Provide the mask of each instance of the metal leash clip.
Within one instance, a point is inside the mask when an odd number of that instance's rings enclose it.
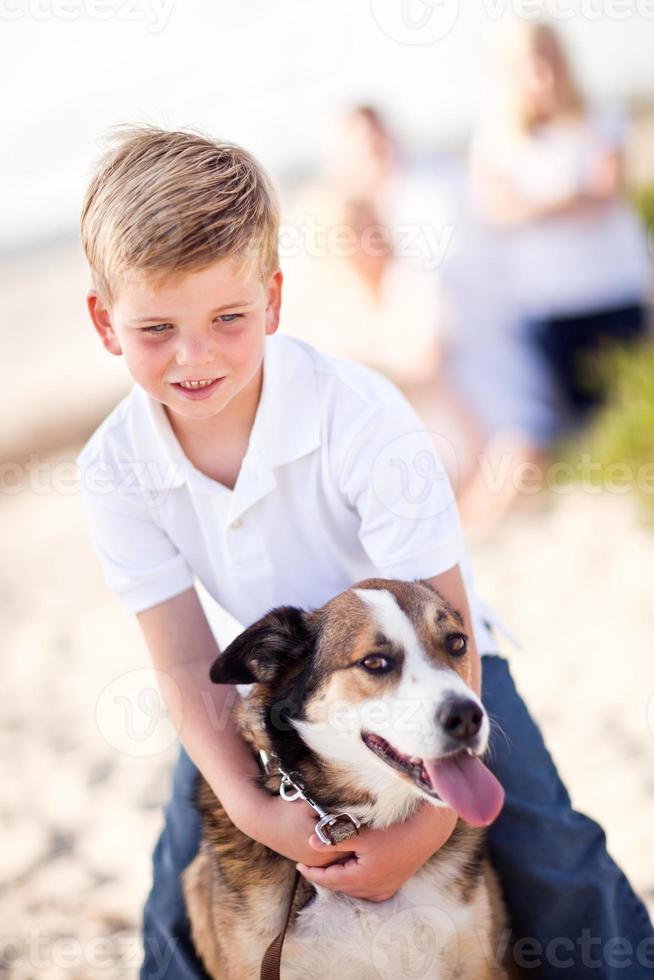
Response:
[[[353,816],[347,813],[330,814],[304,792],[304,785],[300,775],[296,772],[288,772],[282,768],[276,755],[267,753],[263,750],[259,750],[259,755],[266,774],[275,774],[281,776],[280,795],[286,802],[292,802],[298,799],[303,799],[314,811],[319,817],[315,827],[316,834],[323,843],[332,846],[357,835],[360,828],[360,822]]]

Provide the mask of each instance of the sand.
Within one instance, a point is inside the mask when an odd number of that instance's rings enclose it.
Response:
[[[42,459],[59,491],[28,488],[0,497],[0,535],[4,544],[0,589],[4,630],[3,709],[0,738],[6,774],[0,785],[4,845],[0,852],[0,915],[3,925],[0,974],[20,980],[134,977],[139,959],[138,921],[149,883],[151,851],[160,828],[175,746],[174,732],[159,709],[146,651],[135,622],[106,589],[89,541],[74,481],[66,489],[62,480],[78,447]],[[654,668],[651,655],[654,534],[640,525],[632,497],[577,493],[540,498],[529,511],[515,517],[473,553],[480,593],[489,599],[525,644],[522,652],[505,645],[518,684],[538,720],[577,806],[603,823],[611,849],[654,913],[654,850],[650,845],[654,792]],[[126,738],[129,710],[134,738]]]

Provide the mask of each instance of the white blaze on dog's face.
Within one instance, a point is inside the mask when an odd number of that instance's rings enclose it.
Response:
[[[422,609],[422,624],[415,624],[399,606],[396,597],[387,590],[370,590],[356,589],[356,594],[367,604],[380,636],[388,640],[388,679],[393,678],[394,691],[376,692],[371,684],[371,698],[362,703],[360,711],[362,729],[386,738],[401,753],[423,759],[442,757],[461,747],[442,724],[449,704],[459,701],[474,704],[482,724],[472,741],[478,753],[486,748],[488,736],[488,721],[483,707],[469,686],[470,668],[466,637],[459,622],[437,602]],[[384,724],[385,732],[374,722],[375,716]],[[423,626],[421,638],[416,628]],[[439,624],[439,613],[445,616]],[[372,681],[377,679],[373,670]]]
[[[302,738],[323,759],[356,772],[357,782],[378,796],[384,793],[426,797],[436,805],[450,805],[470,823],[486,824],[497,815],[498,793],[490,784],[494,779],[477,758],[488,747],[489,721],[482,704],[470,687],[471,665],[461,618],[437,593],[424,584],[368,580],[326,605],[313,668],[325,675],[304,709],[304,720],[293,722]]]

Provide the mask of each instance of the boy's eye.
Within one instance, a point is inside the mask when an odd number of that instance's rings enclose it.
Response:
[[[241,318],[244,314],[235,313],[233,314],[225,314],[221,315],[216,318],[220,322],[229,324],[236,321]]]
[[[162,323],[142,328],[142,331],[160,335],[173,329],[173,325],[168,323]],[[217,317],[215,319],[218,323],[230,324],[235,322],[242,318],[244,314],[238,313],[231,314],[224,314]]]

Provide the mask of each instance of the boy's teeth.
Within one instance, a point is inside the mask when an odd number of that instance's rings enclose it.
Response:
[[[180,386],[187,388],[195,388],[204,387],[209,385],[213,383],[216,379],[209,379],[207,380],[195,381],[179,382]]]

